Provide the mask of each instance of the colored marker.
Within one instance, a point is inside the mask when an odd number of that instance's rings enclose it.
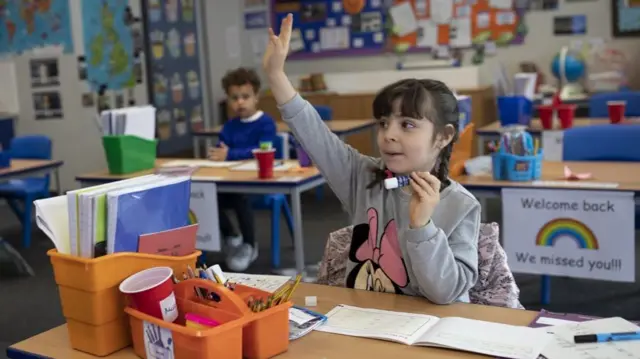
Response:
[[[604,333],[602,334],[580,335],[574,336],[574,341],[576,344],[581,343],[595,343],[617,341],[640,340],[640,330],[635,332]]]
[[[410,180],[409,176],[396,176],[398,177],[394,177],[385,179],[384,184],[385,188],[389,190],[398,188],[408,186]]]

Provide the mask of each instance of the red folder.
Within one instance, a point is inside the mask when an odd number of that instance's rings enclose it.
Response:
[[[160,232],[141,235],[139,238],[139,245],[138,252],[142,253],[163,255],[172,256],[183,256],[191,254],[195,251],[195,247],[197,238],[198,224],[194,224]]]

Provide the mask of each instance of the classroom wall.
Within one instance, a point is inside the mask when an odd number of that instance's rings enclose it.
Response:
[[[637,63],[640,58],[639,38],[612,39],[610,1],[600,0],[592,0],[569,2],[561,0],[558,10],[532,11],[527,12],[527,22],[531,28],[523,45],[516,45],[505,48],[500,48],[495,56],[486,58],[485,64],[491,68],[495,64],[502,61],[510,72],[516,72],[521,61],[533,61],[543,70],[549,81],[555,81],[550,72],[551,60],[562,46],[569,45],[572,40],[595,38],[602,38],[609,45],[626,53],[632,63]],[[386,55],[334,58],[328,58],[313,60],[289,61],[286,67],[287,74],[306,74],[312,72],[343,72],[393,70],[398,59],[392,53]],[[212,8],[227,10],[223,11],[212,11],[208,18],[217,30],[219,47],[224,48],[224,27],[233,25],[232,21],[236,18],[241,29],[243,29],[242,9],[235,5],[223,5],[224,0],[215,0],[210,2]],[[556,15],[587,15],[588,33],[584,36],[553,36],[553,20]],[[254,65],[249,34],[243,30],[242,59],[239,63],[249,66]],[[640,87],[640,67],[634,66],[629,73],[631,82],[636,88]],[[412,54],[407,57],[408,61],[421,60],[426,59],[424,54]],[[471,51],[465,51],[465,64],[469,64],[472,55]],[[212,81],[219,81],[219,77],[212,73]],[[238,62],[231,61],[230,67],[237,66]],[[236,17],[230,13],[234,10],[239,11]]]

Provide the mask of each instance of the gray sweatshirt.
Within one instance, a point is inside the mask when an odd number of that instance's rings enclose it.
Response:
[[[380,159],[363,155],[342,141],[328,129],[313,106],[298,94],[279,109],[295,136],[329,184],[351,217],[354,227],[347,268],[346,286],[352,288],[423,296],[436,304],[446,304],[456,301],[468,301],[468,291],[475,283],[478,277],[478,259],[477,248],[481,207],[475,197],[454,180],[440,194],[440,201],[435,209],[430,222],[422,228],[410,229],[408,212],[411,195],[401,189],[387,190],[380,185],[370,189],[366,188],[373,178],[370,170],[384,166]]]

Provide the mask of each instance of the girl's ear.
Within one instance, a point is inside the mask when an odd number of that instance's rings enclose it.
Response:
[[[447,124],[444,129],[438,136],[438,145],[441,149],[449,145],[452,141],[456,133],[456,130],[454,126],[450,124]]]

